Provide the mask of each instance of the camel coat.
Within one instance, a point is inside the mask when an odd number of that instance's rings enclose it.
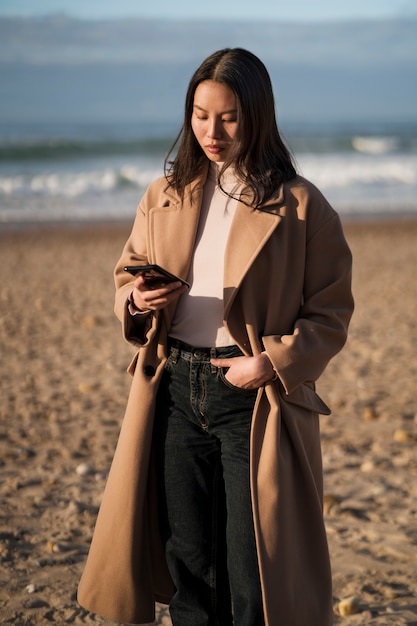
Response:
[[[251,490],[266,626],[330,626],[332,622],[331,574],[322,510],[322,471],[318,414],[331,413],[315,391],[315,383],[332,357],[343,347],[353,307],[351,292],[351,257],[338,216],[315,186],[299,176],[281,186],[276,196],[257,211],[239,202],[234,216],[225,254],[224,293],[224,323],[245,355],[267,351],[279,378],[259,389],[253,415],[251,439]],[[89,610],[119,622],[146,624],[154,620],[155,601],[169,603],[173,590],[159,539],[152,452],[152,435],[155,399],[167,354],[166,342],[176,303],[156,314],[131,316],[126,307],[133,279],[122,270],[126,264],[157,263],[185,279],[189,273],[206,173],[191,184],[182,203],[162,178],[152,183],[138,207],[134,226],[115,270],[116,294],[115,311],[122,323],[124,337],[139,348],[129,369],[133,379],[126,411],[78,595],[79,603]]]

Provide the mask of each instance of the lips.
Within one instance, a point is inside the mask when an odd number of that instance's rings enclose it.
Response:
[[[213,154],[217,154],[224,150],[224,148],[220,146],[211,144],[211,145],[206,146],[207,151]]]

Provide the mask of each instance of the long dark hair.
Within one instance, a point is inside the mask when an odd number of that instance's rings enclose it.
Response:
[[[267,69],[260,59],[250,52],[240,48],[225,48],[210,55],[195,72],[190,81],[186,95],[184,120],[182,128],[165,160],[165,175],[170,185],[183,197],[186,186],[198,176],[207,160],[193,133],[191,125],[195,91],[201,82],[209,80],[227,85],[234,93],[237,103],[237,116],[238,124],[236,136],[223,170],[233,163],[237,177],[245,184],[246,196],[251,200],[246,202],[252,206],[257,207],[274,196],[281,183],[294,178],[296,172],[293,160],[279,133],[276,120],[274,98],[271,81]],[[178,149],[173,161],[169,160],[177,145]]]

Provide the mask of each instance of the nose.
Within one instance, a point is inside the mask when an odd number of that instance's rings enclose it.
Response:
[[[208,137],[213,139],[220,138],[222,134],[221,122],[215,118],[209,121],[208,132]]]

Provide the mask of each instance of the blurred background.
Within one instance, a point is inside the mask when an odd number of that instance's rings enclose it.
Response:
[[[246,47],[264,60],[273,81],[280,129],[296,158],[300,172],[318,186],[342,215],[360,217],[417,214],[417,0],[300,1],[282,6],[274,0],[243,3],[238,0],[211,0],[209,4],[192,1],[78,0],[0,0],[0,229],[8,224],[45,221],[131,219],[145,187],[163,172],[163,159],[182,122],[184,96],[191,74],[206,56],[221,47]]]

